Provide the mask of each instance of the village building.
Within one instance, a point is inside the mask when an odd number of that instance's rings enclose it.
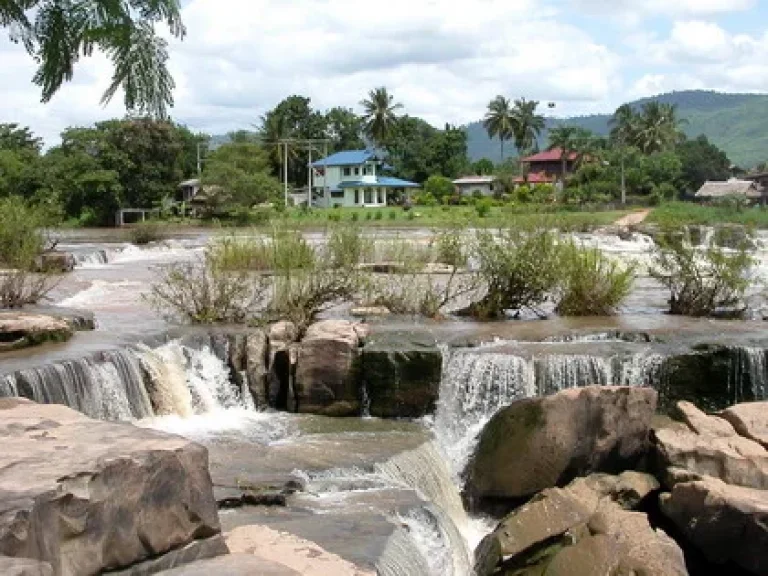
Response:
[[[696,192],[695,197],[697,200],[712,201],[729,197],[740,197],[754,201],[758,201],[764,199],[764,189],[755,180],[739,179],[733,178],[726,181],[708,181]]]
[[[350,150],[339,152],[311,163],[312,205],[322,207],[342,206],[347,207],[379,207],[400,202],[412,190],[420,186],[416,183],[383,174],[388,168],[380,158],[371,150]]]
[[[495,187],[497,178],[493,176],[464,176],[452,182],[456,188],[457,193],[463,196],[473,196],[477,193],[483,196],[491,196],[496,192]]]
[[[553,148],[553,149],[535,154],[521,159],[521,163],[524,164],[524,172],[528,177],[519,176],[515,179],[515,183],[521,184],[525,182],[532,184],[550,184],[556,181],[562,181],[564,177],[573,173],[579,156],[576,152],[569,153],[567,159],[563,162],[563,152],[561,148]]]

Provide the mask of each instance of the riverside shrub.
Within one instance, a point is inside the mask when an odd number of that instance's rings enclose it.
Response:
[[[571,242],[559,247],[558,281],[555,296],[556,311],[562,316],[612,316],[631,291],[635,276],[636,265],[632,262],[627,266],[623,266],[597,249],[581,247]]]
[[[671,314],[699,317],[712,316],[719,310],[728,309],[731,313],[742,314],[747,309],[743,304],[743,296],[749,285],[749,276],[755,260],[749,255],[747,243],[743,243],[733,250],[726,250],[713,246],[700,251],[684,242],[680,235],[665,234],[659,239],[649,271],[650,275],[670,291],[669,305]]]

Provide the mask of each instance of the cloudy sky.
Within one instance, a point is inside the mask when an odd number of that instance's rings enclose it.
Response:
[[[176,81],[174,118],[197,130],[218,133],[252,126],[263,113],[288,94],[308,95],[319,109],[340,105],[357,108],[359,101],[371,87],[386,85],[410,114],[421,116],[434,124],[465,123],[482,117],[487,102],[497,94],[556,102],[554,115],[561,116],[610,111],[626,100],[676,89],[702,88],[738,92],[768,92],[768,0],[388,0],[379,4],[347,0],[184,0],[183,17],[189,33],[183,42],[171,41],[172,68]],[[104,108],[98,102],[111,74],[108,63],[100,56],[82,61],[73,80],[48,104],[39,104],[39,90],[30,82],[35,68],[29,56],[0,30],[0,122],[14,121],[30,126],[52,145],[63,128],[124,114],[120,97]]]

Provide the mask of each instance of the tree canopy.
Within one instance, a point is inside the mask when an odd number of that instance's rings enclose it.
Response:
[[[101,51],[113,62],[112,80],[102,96],[102,103],[110,101],[121,87],[124,91],[124,100],[126,109],[161,118],[167,117],[168,106],[172,106],[174,82],[167,68],[168,57],[167,42],[156,33],[155,24],[164,23],[174,37],[181,38],[186,34],[181,20],[179,0],[80,0],[76,2],[56,0],[0,0],[0,26],[8,29],[11,40],[22,44],[39,65],[32,81],[41,88],[43,102],[49,101],[62,85],[73,78],[75,66],[82,57],[91,56],[95,50]]]
[[[363,129],[366,136],[374,143],[378,146],[384,146],[397,120],[397,111],[402,108],[402,104],[394,102],[394,98],[388,91],[386,87],[379,87],[370,91],[367,98],[361,101],[360,103],[364,110],[363,117]]]

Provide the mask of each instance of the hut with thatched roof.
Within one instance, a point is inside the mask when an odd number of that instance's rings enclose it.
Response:
[[[695,198],[704,201],[715,201],[731,197],[742,198],[754,201],[760,201],[763,197],[763,189],[757,182],[749,180],[741,180],[733,178],[726,181],[708,181],[695,193]]]

